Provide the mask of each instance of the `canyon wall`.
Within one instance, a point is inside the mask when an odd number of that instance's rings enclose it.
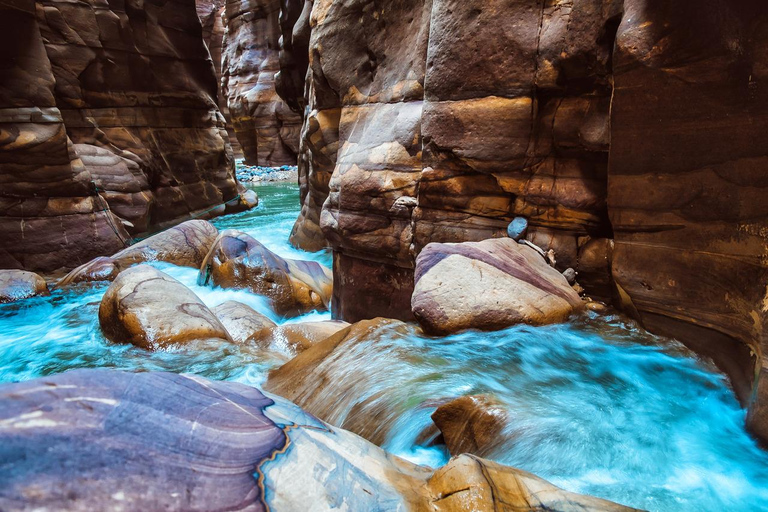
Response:
[[[0,2],[0,167],[0,267],[42,270],[76,266],[99,254],[109,254],[122,247],[131,236],[153,231],[205,211],[237,198],[232,152],[225,139],[224,121],[216,105],[216,80],[193,3],[185,2],[146,3],[133,0],[108,5],[95,1],[79,2],[6,0]]]
[[[558,268],[577,268],[580,281],[591,295],[616,302],[654,331],[675,336],[714,360],[730,375],[741,401],[751,404],[750,423],[755,433],[768,440],[768,380],[755,380],[763,365],[768,275],[768,207],[762,197],[766,184],[767,100],[762,81],[768,67],[768,11],[756,0],[665,3],[661,0],[583,0],[572,2],[521,0],[395,0],[373,3],[362,0],[301,2],[283,1],[283,65],[277,86],[290,105],[306,111],[299,159],[302,211],[291,238],[294,244],[312,251],[329,244],[334,252],[334,315],[348,321],[381,316],[410,319],[414,258],[428,242],[472,241],[504,235],[509,220],[520,215],[530,220],[529,240],[557,253]],[[307,81],[302,97],[296,80],[307,66]],[[306,39],[309,62],[297,58]]]
[[[296,165],[302,118],[279,97],[275,89],[275,76],[279,69],[279,18],[280,5],[279,0],[251,0],[239,1],[231,0],[226,2],[223,19],[226,27],[223,42],[221,71],[222,81],[222,94],[226,100],[234,131],[242,149],[246,164],[270,166]]]

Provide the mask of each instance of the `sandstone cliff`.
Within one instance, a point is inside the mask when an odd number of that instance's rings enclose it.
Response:
[[[440,0],[284,2],[283,57],[279,88],[293,106],[306,105],[300,160],[302,211],[291,238],[295,245],[313,250],[328,244],[334,249],[334,315],[349,322],[378,315],[409,319],[415,257],[428,242],[474,241],[503,235],[507,223],[517,215],[530,220],[529,240],[556,251],[558,268],[575,267],[589,293],[618,303],[654,331],[674,335],[715,360],[729,374],[742,401],[752,404],[750,420],[756,433],[768,439],[768,376],[757,382],[756,373],[768,374],[765,340],[768,230],[766,203],[768,97],[762,82],[768,68],[768,10],[756,0],[669,3],[661,0],[583,0],[576,2]],[[306,89],[302,100],[295,82],[305,64],[295,56],[306,38],[309,58]]]
[[[216,105],[216,80],[209,56],[202,40],[202,30],[193,4],[186,2],[145,3],[131,0],[109,5],[93,1],[79,2],[7,0],[0,2],[0,147],[0,267],[21,267],[45,271],[84,263],[96,255],[114,253],[132,235],[152,231],[237,198],[231,150],[224,137],[224,121]]]
[[[244,1],[227,1],[224,13],[226,28],[223,44],[222,79],[222,94],[226,99],[234,130],[243,152],[247,164],[276,166],[296,164],[301,126],[301,116],[291,110],[277,94],[275,87],[275,75],[279,70],[279,0],[248,0]]]

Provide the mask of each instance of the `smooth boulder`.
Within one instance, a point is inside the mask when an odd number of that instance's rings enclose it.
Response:
[[[399,459],[350,432],[331,427],[282,398],[266,396],[258,389],[238,383],[212,381],[198,376],[156,372],[131,373],[104,369],[89,369],[0,386],[0,488],[0,510],[44,510],[70,511],[101,510],[244,510],[253,511],[396,510],[456,512],[466,510],[498,510],[571,512],[632,510],[607,501],[566,492],[529,473],[470,456],[457,457],[437,471]]]
[[[214,307],[212,311],[229,333],[234,342],[241,344],[251,344],[259,346],[268,345],[272,337],[273,330],[277,327],[276,323],[247,305],[236,301],[228,301],[218,306]]]
[[[533,250],[508,238],[453,244],[432,243],[426,246],[416,259],[415,284],[411,302],[412,312],[426,332],[434,334],[447,334],[470,328],[494,330],[517,324],[543,325],[563,321],[574,312],[583,308],[583,303],[562,274],[553,269]]]
[[[235,230],[226,230],[219,235],[201,267],[198,283],[202,285],[211,284],[225,288],[247,289],[257,294],[267,297],[274,311],[280,316],[293,317],[315,310],[325,311],[329,307],[333,289],[332,271],[316,262],[285,259],[270,251],[251,236]]]
[[[40,295],[48,295],[49,291],[46,282],[42,277],[35,273],[22,270],[10,269],[6,270],[4,269],[0,271],[0,303],[5,303],[12,302]]]
[[[151,351],[200,340],[233,341],[226,329],[213,313],[194,293],[181,283],[164,273],[148,265],[138,265],[120,273],[104,294],[99,309],[99,322],[104,335],[114,343],[129,343]]]

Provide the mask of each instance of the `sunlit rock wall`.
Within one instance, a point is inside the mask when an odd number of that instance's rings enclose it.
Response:
[[[161,4],[133,1],[108,5],[93,1],[77,2],[4,0],[0,5],[0,68],[0,253],[0,266],[45,270],[76,266],[99,254],[115,252],[129,236],[155,230],[235,198],[237,194],[231,151],[223,136],[223,120],[214,100],[217,93],[215,76],[193,3],[172,0]]]

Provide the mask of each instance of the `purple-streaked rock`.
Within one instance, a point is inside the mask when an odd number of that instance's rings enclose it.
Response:
[[[232,342],[232,338],[219,320],[194,293],[181,283],[164,273],[148,265],[138,265],[120,273],[104,294],[99,309],[99,323],[105,336],[114,343],[129,343],[148,350],[154,350],[200,342]]]
[[[520,512],[545,510],[554,511],[628,512],[632,510],[604,500],[566,492],[531,474],[467,455],[456,458],[437,471],[403,461],[349,432],[329,426],[280,397],[268,397],[257,389],[238,383],[212,381],[196,376],[165,373],[131,373],[102,370],[79,370],[27,382],[0,386],[0,503],[0,509],[26,511],[48,509],[62,511],[105,510],[249,510],[385,510],[458,512],[469,509],[483,511],[512,506]]]
[[[7,303],[42,295],[48,295],[49,291],[45,279],[34,273],[15,269],[5,270],[0,269],[0,303]]]
[[[0,141],[0,266],[47,271],[78,266],[97,256],[117,252],[131,236],[150,232],[234,199],[238,195],[231,150],[222,135],[223,119],[216,106],[216,79],[193,3],[173,1],[159,4],[130,0],[107,5],[93,0],[75,3],[52,0],[37,2],[23,0],[0,4],[0,66],[3,70],[0,91],[0,129],[9,136]],[[230,211],[243,207],[231,204]]]
[[[324,311],[328,309],[333,291],[333,280],[331,271],[317,262],[285,259],[273,253],[251,236],[235,230],[228,230],[221,233],[216,240],[201,267],[198,282],[202,285],[209,284],[226,288],[246,289],[268,298],[273,310],[280,316],[293,317],[316,310]]]
[[[509,238],[454,244],[428,244],[416,260],[415,287],[411,302],[414,315],[427,333],[446,334],[472,328],[487,330],[499,329],[520,323],[541,325],[563,321],[574,312],[583,308],[582,301],[561,273],[551,267],[536,251]]]

